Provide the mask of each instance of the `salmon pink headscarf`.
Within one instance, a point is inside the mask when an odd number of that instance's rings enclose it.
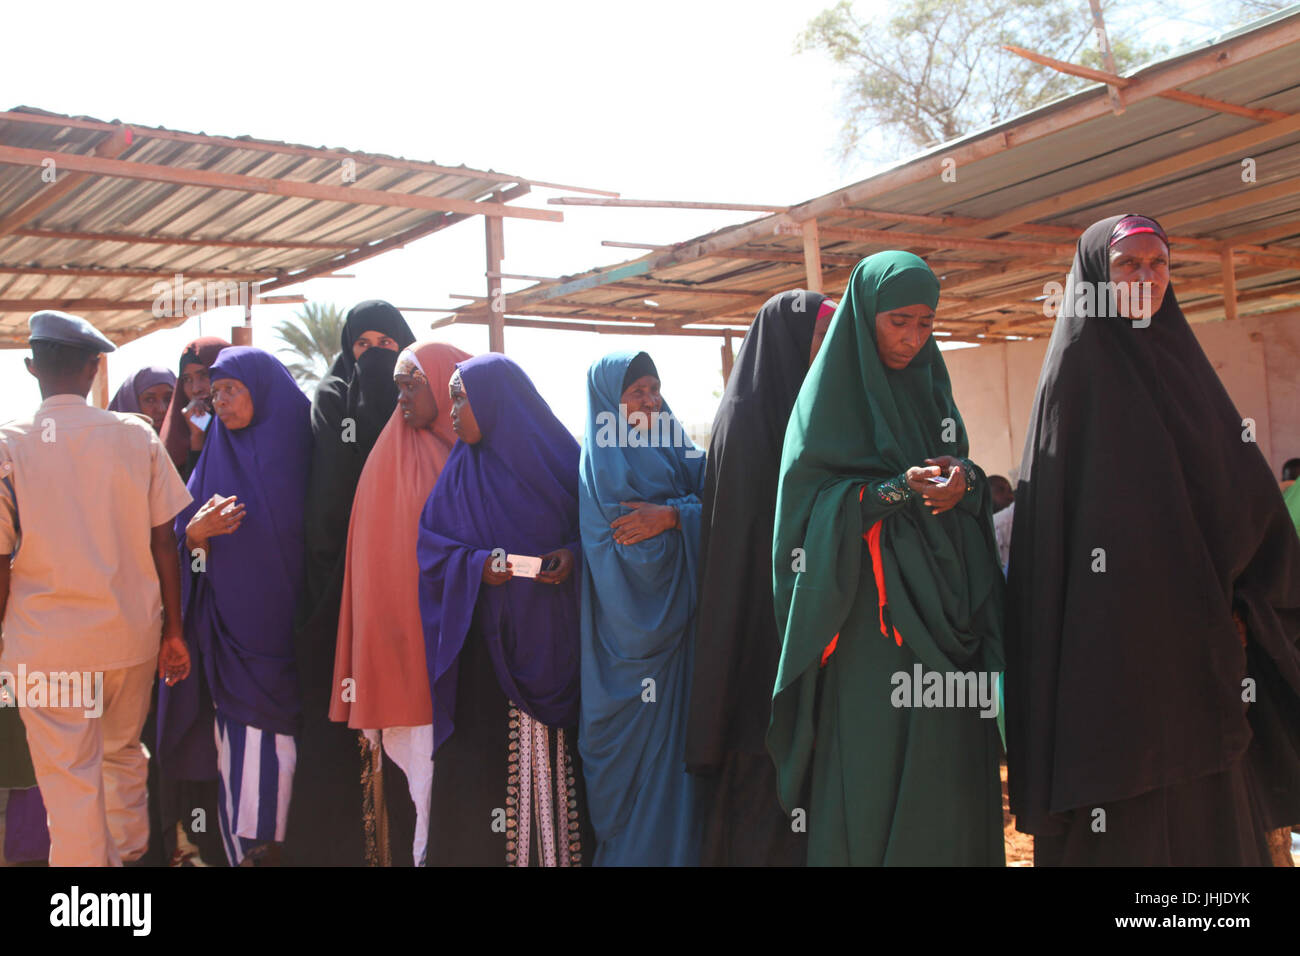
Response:
[[[445,343],[428,342],[412,345],[399,356],[394,373],[426,378],[438,407],[438,416],[430,428],[414,429],[404,422],[399,404],[371,450],[358,484],[350,518],[345,571],[329,718],[357,729],[424,726],[432,723],[432,707],[427,675],[424,633],[419,604],[416,547],[420,515],[457,438],[451,428],[448,383],[457,363],[471,356]],[[344,679],[353,678],[352,693],[342,694]]]

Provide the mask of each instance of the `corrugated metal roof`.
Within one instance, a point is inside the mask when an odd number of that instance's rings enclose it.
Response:
[[[826,292],[838,295],[858,259],[886,248],[909,248],[930,260],[944,285],[936,329],[954,338],[972,340],[1046,334],[1052,326],[1040,303],[1045,283],[1063,280],[1078,232],[1100,217],[1137,211],[1165,221],[1173,239],[1174,287],[1190,320],[1223,318],[1221,249],[1233,240],[1239,315],[1284,308],[1300,301],[1300,72],[1300,14],[1296,8],[1208,45],[1132,72],[1123,115],[1110,113],[1105,87],[1096,85],[1042,108],[892,166],[868,179],[778,213],[650,251],[639,259],[534,285],[508,296],[508,324],[539,319],[571,326],[589,323],[673,334],[746,325],[767,295],[806,285],[801,226],[816,221]],[[1157,93],[1172,88],[1240,106],[1282,111],[1289,119],[1259,120],[1162,98]],[[486,304],[479,300],[458,310],[456,321],[483,322]],[[1032,207],[1086,187],[1090,192],[1046,210]],[[847,235],[835,230],[877,230],[902,234],[896,242],[880,236]],[[987,229],[978,221],[1001,219],[1025,207],[1026,215]],[[955,161],[955,182],[940,176],[945,159]],[[1243,182],[1243,160],[1253,160],[1255,181]],[[1200,162],[1181,159],[1199,148],[1208,153]],[[934,218],[920,223],[894,213]],[[982,245],[966,240],[991,238],[1002,242]],[[1021,249],[1015,243],[1051,243]]]
[[[232,139],[67,116],[21,106],[0,116],[0,153],[9,148],[39,153],[53,162],[54,183],[44,166],[30,165],[34,153],[0,155],[0,348],[26,344],[26,319],[35,308],[50,307],[86,312],[104,333],[119,343],[183,321],[185,316],[154,315],[155,285],[182,274],[187,281],[263,280],[268,292],[328,272],[462,220],[474,210],[449,211],[267,193],[68,170],[69,157],[100,156],[129,163],[267,179],[290,184],[306,183],[476,203],[508,202],[538,185],[615,195],[464,167],[447,167],[379,155],[244,138]],[[511,208],[511,214],[556,219],[551,211]]]

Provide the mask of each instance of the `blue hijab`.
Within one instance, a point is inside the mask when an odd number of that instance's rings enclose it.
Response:
[[[580,517],[584,560],[582,594],[582,715],[579,738],[590,811],[598,839],[596,865],[692,865],[697,861],[699,837],[692,778],[684,770],[684,749],[696,599],[704,455],[690,440],[658,447],[633,447],[618,434],[623,380],[638,352],[617,352],[596,361],[588,372],[588,419],[581,460]],[[630,511],[619,502],[642,501],[677,506],[682,526],[633,545],[614,543],[609,523]],[[661,409],[673,433],[684,435],[666,402]]]
[[[194,502],[176,517],[175,530],[181,549],[185,633],[192,657],[191,677],[171,687],[161,685],[159,705],[160,751],[165,761],[171,752],[183,763],[191,746],[201,746],[204,732],[193,733],[203,703],[196,679],[200,666],[215,708],[239,723],[288,736],[299,731],[300,703],[292,640],[294,611],[302,580],[304,499],[312,448],[308,401],[283,365],[269,353],[252,347],[224,348],[211,370],[211,379],[235,378],[250,391],[255,412],[249,426],[233,432],[215,418],[188,486]],[[184,535],[189,520],[213,494],[234,495],[247,506],[244,521],[236,532],[210,539],[206,571],[194,574]]]
[[[483,438],[477,445],[456,442],[421,515],[417,551],[421,571],[420,600],[432,697],[435,751],[453,733],[458,671],[457,661],[478,608],[478,619],[503,695],[546,726],[575,727],[578,721],[579,664],[577,568],[581,560],[578,530],[578,446],[517,363],[498,353],[458,362],[461,380]],[[519,577],[497,587],[482,586],[482,569],[496,547],[510,554],[537,556],[565,547],[574,552],[575,571],[561,586]]]

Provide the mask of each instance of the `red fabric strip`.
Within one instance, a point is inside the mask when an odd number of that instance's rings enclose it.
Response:
[[[880,545],[880,541],[883,519],[877,521],[864,536],[871,556],[873,573],[878,593],[878,605],[881,634],[888,638],[890,634],[885,618],[885,610],[887,606],[887,596]],[[895,627],[893,634],[897,646],[902,646],[902,638]]]

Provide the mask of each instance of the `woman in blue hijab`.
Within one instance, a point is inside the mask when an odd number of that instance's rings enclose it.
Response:
[[[573,745],[579,710],[578,533],[578,447],[521,368],[504,355],[490,354],[459,362],[450,382],[451,423],[458,439],[425,506],[419,528],[420,600],[433,708],[434,762],[428,865],[570,866],[582,863],[586,821]],[[492,826],[497,807],[506,811],[502,827]]]
[[[166,773],[185,779],[219,776],[218,823],[230,865],[273,863],[283,840],[301,720],[297,672],[293,649],[293,616],[302,581],[304,498],[312,448],[308,401],[283,365],[269,353],[252,347],[225,348],[211,370],[214,423],[188,486],[195,502],[177,516],[175,526],[187,572],[182,579],[186,639],[195,662],[194,678],[160,690],[160,752]]]
[[[597,845],[595,865],[696,865],[700,838],[692,778],[685,772],[684,755],[697,583],[704,453],[690,441],[660,395],[658,372],[646,352],[616,352],[595,362],[588,372],[588,418],[580,469],[580,516],[584,559],[582,597],[582,717],[578,735]]]

